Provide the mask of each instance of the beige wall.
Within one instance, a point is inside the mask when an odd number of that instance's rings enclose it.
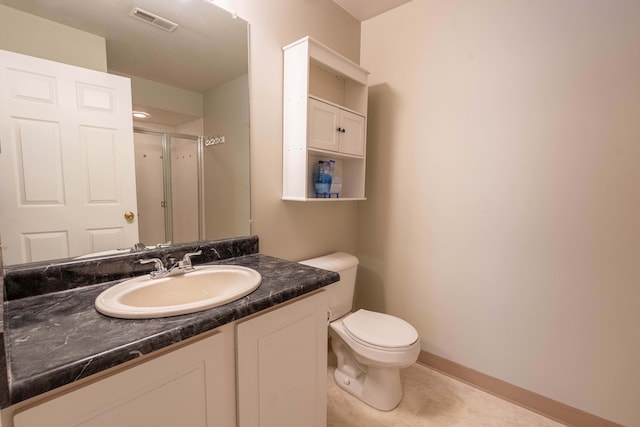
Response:
[[[106,72],[107,68],[106,48],[105,39],[95,35],[75,29],[0,5],[0,49],[7,50],[41,58]]]
[[[265,254],[296,260],[337,250],[354,252],[356,244],[356,216],[357,202],[325,203],[282,202],[282,47],[308,34],[353,60],[359,61],[360,24],[330,0],[215,0],[221,6],[237,12],[239,16],[250,23],[250,66],[251,212],[253,221],[252,232],[260,237],[260,251]]]
[[[640,425],[640,267],[640,166],[640,1],[545,0],[522,2],[507,0],[463,1],[416,0],[362,24],[362,65],[371,71],[367,180],[369,200],[358,205],[358,255],[361,260],[358,301],[362,305],[400,315],[418,327],[425,350],[580,409],[626,425]]]
[[[225,143],[204,147],[205,228],[205,238],[210,239],[218,239],[250,234],[250,211],[249,206],[250,178],[249,111],[248,76],[244,75],[207,92],[204,97],[204,137],[225,137]]]
[[[128,76],[131,80],[132,97],[136,105],[155,108],[196,118],[203,116],[203,95],[199,93],[134,76]]]

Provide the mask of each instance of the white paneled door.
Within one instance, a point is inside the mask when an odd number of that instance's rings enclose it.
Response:
[[[131,246],[138,240],[130,82],[127,78],[0,50],[0,235],[5,265],[74,256]],[[125,219],[126,212],[134,213],[133,219]]]

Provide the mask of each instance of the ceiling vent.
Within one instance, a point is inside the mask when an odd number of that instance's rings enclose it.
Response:
[[[132,17],[162,29],[166,31],[171,32],[177,28],[178,24],[175,23],[159,16],[144,10],[137,7],[134,7],[129,14]]]

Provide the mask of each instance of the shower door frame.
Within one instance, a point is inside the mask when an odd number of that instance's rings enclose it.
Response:
[[[175,133],[150,130],[138,127],[134,127],[134,134],[136,133],[160,136],[162,143],[162,157],[163,173],[164,207],[165,239],[169,242],[173,243],[173,214],[171,162],[171,138],[192,140],[196,142],[197,162],[197,186],[198,240],[203,240],[205,231],[204,216],[204,166],[203,159],[204,155],[203,146],[203,137],[189,134]]]

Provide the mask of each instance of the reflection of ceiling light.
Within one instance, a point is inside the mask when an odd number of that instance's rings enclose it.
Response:
[[[142,111],[133,111],[132,115],[133,115],[134,118],[143,119],[149,118],[150,114]]]

